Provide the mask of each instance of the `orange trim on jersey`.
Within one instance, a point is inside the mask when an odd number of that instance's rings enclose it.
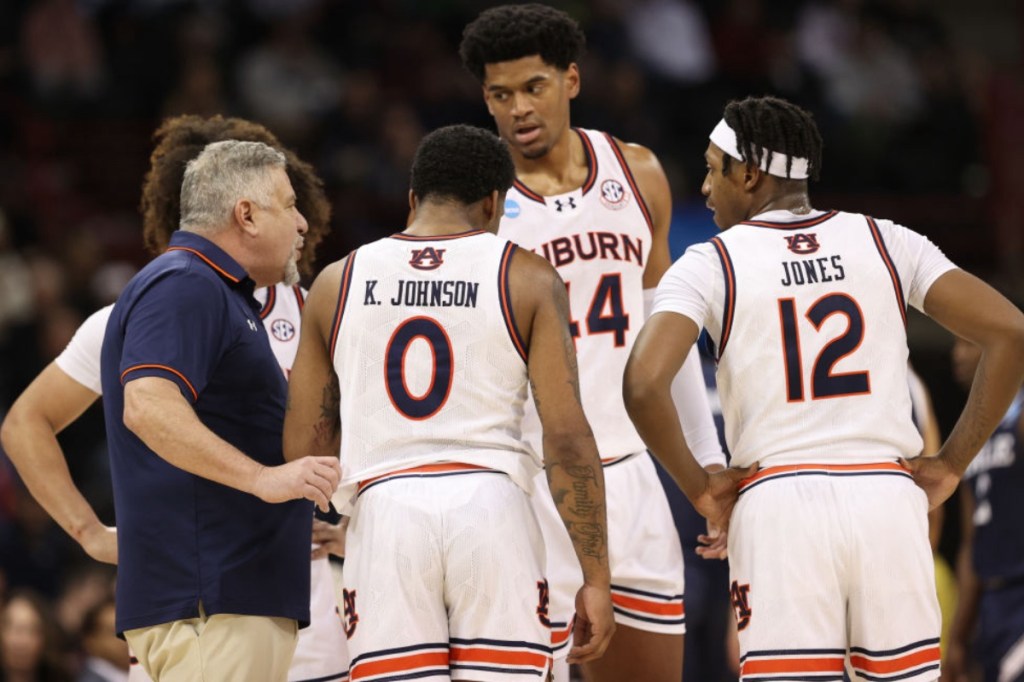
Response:
[[[771,228],[776,229],[796,229],[814,226],[822,223],[835,216],[839,212],[832,210],[819,217],[793,222],[754,221],[743,221],[738,224]]]
[[[511,260],[517,246],[513,243],[509,242],[504,248],[500,264],[498,279],[499,299],[506,327],[514,346],[525,363],[528,357],[525,343],[516,324],[511,299],[509,280],[509,273]]]
[[[850,656],[851,665],[856,669],[878,674],[889,674],[899,672],[925,664],[939,662],[941,658],[941,653],[938,645],[903,656],[882,660],[872,660],[862,655],[854,654]]]
[[[472,464],[453,462],[445,462],[418,466],[394,471],[358,482],[358,491],[360,492],[370,485],[388,478],[413,474],[419,474],[426,475],[477,470],[486,471],[495,471],[488,467]]]
[[[189,247],[173,246],[167,249],[167,251],[185,251],[191,253],[199,258],[222,276],[234,283],[240,283],[240,279],[230,274],[222,268],[217,265],[210,259],[198,250]]]
[[[304,308],[305,302],[305,297],[303,293],[302,289],[300,285],[297,284],[292,286],[292,289],[296,299],[300,314]]]
[[[339,299],[336,308],[329,346],[329,357],[333,359],[335,352],[335,348],[340,328],[343,315],[347,302],[355,259],[357,251],[353,251],[349,255],[342,274],[339,290]]]
[[[513,187],[527,198],[542,204],[546,204],[546,200],[545,197],[537,193],[524,184],[517,177],[513,182]]]
[[[276,285],[267,287],[268,292],[266,301],[263,306],[259,314],[261,320],[267,317],[273,309],[276,302]]]
[[[196,390],[188,379],[180,372],[168,366],[160,364],[140,364],[128,368],[122,372],[120,379],[123,385],[124,381],[126,375],[131,372],[143,369],[158,369],[172,373],[184,382],[193,395],[194,401],[198,400],[198,395]]]
[[[391,238],[406,241],[445,241],[484,234],[485,230],[470,230],[464,232],[446,235],[428,236],[409,235],[404,233],[398,233],[391,235]]]
[[[721,359],[729,339],[734,316],[736,299],[736,278],[731,259],[725,246],[719,237],[714,237],[709,240],[715,247],[718,253],[723,270],[725,282],[725,299],[724,303],[722,327],[717,351],[719,360]]]
[[[581,193],[585,194],[593,187],[596,182],[598,171],[598,160],[592,142],[584,131],[578,128],[572,128],[578,134],[582,142],[588,168],[588,174],[581,188]]]
[[[899,309],[905,328],[907,324],[906,311],[906,302],[903,295],[901,280],[889,254],[876,223],[872,217],[865,216],[874,241],[877,249],[890,275],[894,288]]]
[[[740,481],[739,486],[740,491],[762,480],[783,474],[805,471],[814,471],[826,473],[896,473],[910,475],[910,471],[899,463],[893,462],[881,462],[866,464],[799,464],[770,467],[761,470],[757,473]]]
[[[614,137],[607,133],[603,133],[609,142],[611,148],[624,172],[625,177],[636,198],[638,204],[650,230],[653,234],[654,228],[652,216],[640,191],[623,153]]]
[[[475,647],[464,647],[453,643],[450,654],[451,663],[464,663],[468,662],[487,663],[515,666],[531,666],[539,668],[544,668],[548,665],[549,657],[543,653],[528,651],[521,651]]]
[[[415,670],[420,668],[447,667],[449,663],[449,653],[444,651],[433,652],[416,654],[366,662],[357,662],[350,671],[350,676],[353,681],[377,675]]]
[[[611,596],[613,604],[635,611],[656,615],[680,617],[685,614],[685,609],[682,601],[666,602],[649,600],[633,596],[626,596],[613,592]]]
[[[842,673],[844,668],[844,662],[842,657],[823,658],[812,657],[800,658],[761,658],[744,661],[741,666],[741,676],[775,673],[779,674],[798,673],[814,673],[829,672]]]

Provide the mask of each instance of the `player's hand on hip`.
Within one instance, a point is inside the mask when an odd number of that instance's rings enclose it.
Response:
[[[345,554],[345,540],[349,517],[343,515],[338,524],[332,524],[326,521],[314,519],[312,530],[312,542],[317,545],[313,550],[311,558],[314,560],[324,558],[331,554],[343,558]]]
[[[118,561],[117,536],[116,528],[107,526],[97,523],[83,531],[79,541],[84,551],[92,558],[98,561],[116,565]]]
[[[600,658],[608,647],[615,629],[610,589],[606,587],[601,588],[584,584],[578,592],[576,598],[576,619],[573,632],[574,644],[568,655],[568,662],[572,664],[582,663]]]
[[[704,559],[711,559],[724,560],[728,558],[727,542],[728,536],[727,530],[722,529],[712,522],[708,520],[707,525],[707,534],[698,535],[698,545],[695,552]]]
[[[331,497],[337,488],[341,477],[340,462],[335,456],[322,457],[305,457],[274,467],[264,467],[260,472],[253,487],[253,494],[267,503],[278,503],[296,499],[307,499],[312,501],[324,512],[329,511]]]
[[[936,508],[952,495],[958,486],[961,478],[961,473],[949,465],[946,459],[940,456],[922,456],[908,460],[900,458],[900,464],[909,470],[916,484],[928,494],[929,510]]]
[[[753,475],[759,467],[755,464],[743,469],[729,468],[708,474],[706,489],[693,501],[694,508],[711,523],[723,532],[727,531],[732,510],[738,497],[738,489],[741,481]]]

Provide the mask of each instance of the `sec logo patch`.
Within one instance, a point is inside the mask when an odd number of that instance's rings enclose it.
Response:
[[[270,328],[272,334],[277,341],[286,342],[291,341],[295,336],[295,327],[290,321],[283,319],[277,319],[272,322]]]
[[[600,198],[602,203],[608,208],[614,210],[620,210],[628,205],[630,199],[630,195],[624,186],[618,180],[610,179],[605,181],[601,184],[600,193]]]

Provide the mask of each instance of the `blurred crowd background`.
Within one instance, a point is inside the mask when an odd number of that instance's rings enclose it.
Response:
[[[438,126],[463,121],[491,127],[478,84],[460,65],[456,52],[463,25],[491,3],[467,0],[381,0],[372,3],[326,0],[0,0],[0,416],[31,379],[59,353],[88,313],[114,300],[127,280],[144,261],[137,204],[154,130],[163,117],[182,113],[239,115],[264,124],[320,171],[334,208],[333,232],[319,251],[319,265],[405,225],[408,168],[421,135]],[[552,3],[576,16],[588,34],[588,52],[581,65],[583,89],[573,108],[574,125],[602,129],[655,150],[667,170],[674,194],[673,251],[710,235],[714,229],[699,193],[708,134],[729,99],[770,92],[793,100],[814,112],[825,139],[824,177],[811,193],[816,207],[849,209],[891,218],[927,234],[959,264],[1018,296],[1024,279],[1024,1],[1010,0],[594,0]],[[26,494],[6,460],[0,454],[0,598],[26,588],[43,597],[47,656],[74,656],[88,598],[109,588],[110,574],[93,564]],[[75,475],[108,524],[113,522],[102,420],[96,407],[62,436]],[[950,379],[947,335],[918,315],[911,326],[912,360],[931,390],[944,433],[951,427],[964,397]],[[5,624],[0,629],[0,669],[9,657]],[[952,556],[957,534],[948,528],[942,551]]]

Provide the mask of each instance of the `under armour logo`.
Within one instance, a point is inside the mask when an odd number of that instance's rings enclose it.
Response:
[[[258,328],[255,322],[250,319],[247,319],[248,324],[251,331],[255,332],[259,329]]]
[[[557,212],[562,212],[563,208],[567,207],[571,209],[575,209],[576,207],[575,201],[573,197],[570,197],[565,200],[559,199],[555,199],[554,202],[555,203]]]

